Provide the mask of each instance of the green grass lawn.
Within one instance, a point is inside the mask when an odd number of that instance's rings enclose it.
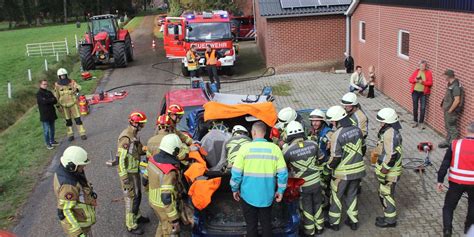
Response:
[[[137,28],[138,28],[143,21],[144,20],[144,16],[137,16],[139,17],[134,17],[134,18],[130,20],[124,28],[132,32]]]
[[[69,48],[71,53],[75,53],[75,43],[74,39],[75,33],[80,40],[86,29],[84,23],[81,28],[76,28],[75,24],[69,24],[67,25],[32,28],[0,32],[0,52],[2,52],[0,59],[0,104],[4,103],[8,100],[7,95],[7,81],[12,81],[13,95],[18,91],[36,84],[36,81],[44,69],[44,57],[27,57],[25,45],[29,43],[37,43],[57,41],[63,41],[67,38]],[[27,69],[32,69],[32,73],[35,78],[32,82],[28,82]],[[56,59],[55,57],[47,57],[48,63],[54,64]]]
[[[45,166],[50,163],[54,150],[50,151],[45,148],[41,125],[39,121],[39,114],[36,106],[30,107],[36,104],[35,94],[39,78],[47,78],[51,85],[56,79],[56,70],[60,67],[66,67],[71,78],[75,79],[82,87],[82,94],[89,94],[95,89],[97,82],[103,75],[103,71],[97,70],[91,72],[97,79],[83,82],[80,78],[80,66],[79,59],[74,50],[74,34],[81,35],[84,30],[84,23],[81,29],[75,28],[75,24],[68,25],[44,27],[0,32],[0,49],[2,53],[0,60],[0,91],[0,113],[19,118],[17,122],[7,129],[0,133],[0,229],[11,227],[15,220],[15,214],[28,198],[35,184],[44,171]],[[50,69],[46,74],[42,69],[44,58],[26,58],[25,53],[25,48],[24,44],[29,43],[63,40],[67,36],[72,55],[61,59],[60,62],[56,62],[54,57],[48,58],[51,62]],[[56,135],[58,142],[64,137],[65,133],[64,121],[60,118],[56,122]],[[13,100],[7,100],[5,83],[8,80],[13,82]],[[31,83],[27,78],[26,68],[31,68],[35,77]],[[14,113],[16,110],[27,112]]]
[[[41,124],[39,120],[39,114],[37,106],[35,106],[29,110],[24,114],[19,121],[0,134],[0,175],[0,204],[0,229],[5,229],[11,227],[15,222],[15,215],[18,209],[22,206],[29,196],[35,184],[44,172],[44,168],[50,163],[54,150],[47,150],[45,147]],[[83,94],[91,94],[97,85],[97,80],[103,76],[103,71],[98,70],[91,71],[96,80],[83,81],[79,79],[80,75],[80,65],[77,61],[72,68],[71,78],[77,78],[77,82],[81,85]],[[56,140],[60,142],[65,135],[65,125],[63,119],[59,118],[56,122]]]

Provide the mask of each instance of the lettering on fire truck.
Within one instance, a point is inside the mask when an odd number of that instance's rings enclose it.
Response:
[[[195,46],[199,49],[204,49],[208,46],[206,45],[211,45],[212,48],[231,48],[227,42],[206,42],[204,43],[193,43],[190,45],[197,45]]]

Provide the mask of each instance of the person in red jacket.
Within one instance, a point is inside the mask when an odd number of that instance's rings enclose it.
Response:
[[[425,129],[424,121],[426,105],[427,98],[431,91],[431,87],[433,83],[432,72],[428,69],[428,65],[426,61],[422,60],[419,64],[419,68],[413,73],[409,79],[409,81],[411,84],[411,90],[413,103],[413,107],[414,123],[412,127],[415,128],[421,125],[421,129]],[[418,109],[420,103],[420,115],[418,118]]]
[[[449,187],[447,191],[443,208],[443,237],[451,237],[452,233],[452,227],[453,213],[459,201],[464,193],[467,193],[468,212],[464,224],[464,234],[467,234],[474,224],[474,179],[472,175],[474,172],[474,122],[471,122],[467,128],[467,134],[464,139],[454,140],[451,146],[447,150],[441,165],[438,171],[438,177],[437,190],[441,192],[444,188],[443,182],[449,169],[448,181],[449,179]]]

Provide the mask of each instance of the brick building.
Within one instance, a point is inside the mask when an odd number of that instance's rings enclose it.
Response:
[[[303,1],[267,0],[256,0],[256,15],[257,43],[264,57],[267,67],[275,67],[278,73],[293,71],[310,70],[326,70],[341,64],[344,58],[346,34],[345,30],[346,24],[346,18],[343,14],[348,8],[351,1],[328,0],[320,1],[317,0],[305,2],[313,2],[314,6],[304,5],[292,5]],[[325,2],[326,5],[320,5],[319,2]],[[341,1],[345,3],[340,5]],[[290,3],[290,5],[284,5]]]
[[[460,120],[459,126],[463,131],[469,122],[474,120],[473,99],[474,87],[474,1],[470,0],[449,1],[445,0],[413,0],[409,1],[399,0],[362,0],[348,12],[351,16],[351,53],[357,65],[361,65],[365,70],[370,64],[375,66],[378,80],[376,87],[385,94],[410,111],[412,110],[412,102],[408,78],[418,66],[418,62],[423,59],[428,61],[430,68],[433,72],[434,83],[427,104],[426,122],[440,132],[444,133],[444,126],[443,113],[440,105],[444,95],[447,83],[442,75],[446,68],[453,69],[464,87],[466,96],[464,111]]]

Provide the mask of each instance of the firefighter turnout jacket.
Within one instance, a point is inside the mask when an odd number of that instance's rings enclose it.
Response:
[[[93,191],[92,187],[86,178],[84,173],[70,172],[65,169],[62,165],[59,165],[54,176],[54,190],[57,200],[57,212],[62,228],[68,237],[76,237],[87,232],[90,227],[96,222],[95,207],[95,201],[97,196]]]
[[[157,129],[157,130],[154,136],[149,139],[147,143],[147,156],[154,156],[154,155],[159,153],[160,149],[159,148],[161,141],[163,137],[169,134],[176,134],[180,139],[183,144],[178,155],[177,156],[179,160],[184,160],[189,151],[189,147],[188,146],[192,145],[193,140],[191,138],[180,131],[171,127],[170,128],[162,129]]]
[[[327,165],[333,172],[333,177],[344,180],[352,180],[359,179],[365,176],[366,172],[362,152],[363,136],[360,128],[353,126],[343,126],[339,124],[336,130],[332,136],[331,145],[331,156]]]
[[[283,151],[284,157],[286,161],[289,165],[293,174],[293,177],[305,179],[305,182],[302,186],[302,192],[312,192],[319,188],[320,178],[320,169],[318,168],[318,164],[323,161],[324,157],[319,148],[317,143],[313,141],[306,141],[302,138],[297,138],[292,141]]]
[[[227,158],[227,167],[230,168],[234,162],[235,158],[236,157],[239,150],[244,144],[251,142],[251,140],[248,136],[242,135],[232,136],[225,144],[224,147],[226,152]]]
[[[134,174],[139,173],[139,168],[140,156],[146,154],[144,153],[142,143],[137,139],[136,134],[137,130],[133,126],[129,125],[126,129],[122,131],[118,138],[118,151],[119,163],[118,170],[121,180],[127,179],[129,173]]]
[[[363,112],[361,108],[358,108],[350,117],[351,121],[353,126],[356,126],[360,128],[364,139],[368,136],[368,118],[365,113],[366,112]]]
[[[58,101],[59,104],[63,107],[69,108],[77,104],[77,98],[76,93],[80,91],[82,87],[73,80],[69,79],[62,79],[55,83],[54,91],[53,92]]]
[[[394,129],[390,124],[385,124],[380,130],[378,134],[378,143],[376,149],[376,153],[380,154],[377,161],[375,171],[377,178],[383,183],[387,181],[390,182],[396,182],[401,174],[402,170],[402,139],[401,134],[398,129]]]
[[[186,55],[186,57],[188,64],[188,70],[190,71],[199,69],[198,68],[198,63],[196,58],[196,54],[193,51],[189,50]]]

